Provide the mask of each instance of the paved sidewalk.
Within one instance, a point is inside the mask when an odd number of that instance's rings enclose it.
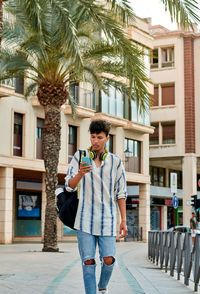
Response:
[[[83,283],[82,278],[81,265],[78,254],[77,243],[59,243],[60,253],[47,253],[41,252],[42,244],[22,244],[0,245],[0,294],[84,294]],[[177,294],[194,293],[191,287],[184,286],[182,282],[178,281],[162,271],[156,266],[147,260],[147,244],[136,242],[122,242],[117,244],[117,262],[109,286],[109,294],[129,294],[133,293],[138,294],[170,294]],[[97,278],[99,275],[100,265],[97,254]]]

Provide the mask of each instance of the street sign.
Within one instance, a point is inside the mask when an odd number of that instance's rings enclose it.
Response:
[[[171,193],[177,193],[177,173],[172,173],[171,171],[170,176],[170,183]]]
[[[176,195],[174,195],[172,199],[173,207],[176,209],[178,206],[178,199]]]

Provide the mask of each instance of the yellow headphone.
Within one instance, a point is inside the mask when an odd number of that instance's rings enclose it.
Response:
[[[96,151],[92,150],[92,146],[90,146],[88,151],[89,153],[90,158],[93,160],[97,158],[97,154]],[[99,157],[101,161],[102,160],[105,160],[107,156],[108,152],[107,148],[105,148],[105,152],[102,152]]]

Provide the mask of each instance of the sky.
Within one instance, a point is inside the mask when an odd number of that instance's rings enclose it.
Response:
[[[142,18],[151,17],[152,17],[152,25],[156,25],[158,24],[162,25],[171,30],[175,30],[177,27],[175,23],[172,24],[170,18],[169,13],[167,12],[165,12],[164,6],[161,1],[162,0],[130,0],[131,4],[132,2],[132,7],[136,15]]]

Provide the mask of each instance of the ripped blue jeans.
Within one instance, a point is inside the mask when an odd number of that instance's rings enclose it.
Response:
[[[112,274],[113,269],[115,260],[116,244],[116,237],[112,236],[96,236],[77,230],[77,235],[79,251],[82,262],[83,275],[85,290],[86,294],[97,294],[96,279],[96,261],[94,264],[86,265],[85,262],[91,260],[95,260],[96,246],[98,242],[100,261],[101,259],[101,272],[99,281],[98,285],[98,289],[103,289],[107,287],[109,281]],[[104,261],[104,257],[113,257],[113,262],[111,265],[107,265]]]

